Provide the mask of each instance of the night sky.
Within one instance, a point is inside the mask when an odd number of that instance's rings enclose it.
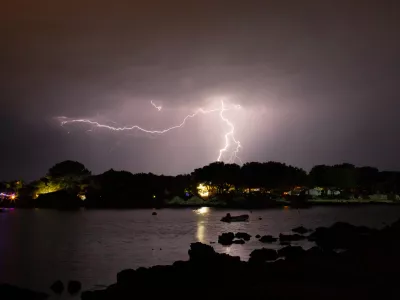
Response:
[[[68,159],[80,161],[96,174],[110,169],[169,174],[187,173],[216,159],[224,143],[223,136],[227,128],[215,113],[189,120],[185,127],[161,136],[151,136],[136,132],[113,132],[80,124],[61,127],[57,117],[84,118],[116,125],[139,125],[152,130],[174,125],[200,107],[211,108],[219,105],[220,98],[243,107],[225,114],[236,127],[236,136],[243,146],[240,156],[244,162],[276,160],[308,169],[317,164],[331,164],[347,162],[393,170],[400,170],[400,145],[398,131],[400,127],[400,4],[396,1],[345,0],[341,1],[308,0],[278,1],[204,1],[152,0],[144,1],[58,0],[4,0],[0,10],[0,100],[1,165],[0,179],[35,179],[45,174],[48,168],[58,162]],[[151,106],[150,100],[164,108],[160,111]]]

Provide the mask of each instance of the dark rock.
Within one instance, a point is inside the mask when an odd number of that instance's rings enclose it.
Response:
[[[278,239],[270,235],[264,235],[266,236],[262,236],[259,240],[260,242],[265,243],[272,243],[277,241]]]
[[[215,242],[213,241],[211,241],[210,244],[215,244]]]
[[[40,300],[47,299],[49,295],[44,293],[34,291],[26,289],[19,288],[8,284],[0,284],[0,299],[9,300],[26,300],[24,299],[31,300]]]
[[[246,241],[249,241],[251,237],[252,236],[247,233],[243,232],[238,232],[235,234],[235,238],[242,239]]]
[[[317,258],[323,258],[334,257],[338,255],[336,252],[327,250],[324,250],[317,246],[314,246],[306,251],[306,255],[309,257],[316,259]]]
[[[192,243],[188,252],[190,260],[193,261],[203,261],[209,259],[214,258],[216,254],[215,250],[211,246],[197,242],[198,243]]]
[[[250,253],[250,257],[249,262],[255,262],[259,263],[267,261],[272,261],[277,259],[278,258],[278,254],[276,250],[272,249],[271,249],[261,248],[263,249],[258,249],[254,250]]]
[[[81,290],[82,286],[80,282],[78,281],[77,281],[72,280],[68,282],[68,286],[67,288],[69,293],[72,295],[77,293]]]
[[[302,226],[298,226],[300,227],[293,228],[292,231],[296,233],[303,234],[304,234],[310,231],[311,230],[309,230],[306,228]]]
[[[287,246],[291,245],[291,242],[287,241],[280,241],[280,243],[279,244],[283,246]]]
[[[177,300],[191,297],[196,299],[208,295],[210,299],[303,299],[314,300],[323,298],[328,300],[335,299],[397,299],[400,292],[400,288],[396,283],[400,262],[400,221],[399,223],[371,233],[364,228],[353,228],[350,236],[361,237],[357,243],[348,244],[349,249],[342,253],[321,247],[315,247],[307,251],[297,247],[286,247],[279,250],[279,255],[287,259],[279,259],[277,251],[270,249],[260,249],[252,251],[249,262],[243,262],[237,257],[216,253],[211,246],[198,243],[192,244],[189,251],[190,261],[177,262],[170,266],[159,266],[137,269],[133,284],[122,285],[117,283],[101,291],[83,292],[80,298],[84,300],[134,299],[147,294],[153,299],[172,298]],[[343,234],[333,236],[338,238],[340,243],[344,232],[340,227],[322,234],[324,239],[337,231]],[[200,282],[206,283],[201,285],[201,293],[198,292]],[[178,288],[183,293],[177,293]]]
[[[101,300],[112,299],[112,296],[109,296],[110,292],[109,294],[108,290],[97,290],[93,291],[85,291],[81,293],[81,299],[84,300]]]
[[[135,270],[131,269],[127,269],[123,270],[118,273],[117,274],[117,284],[120,284],[133,283],[136,275]]]
[[[306,251],[308,253],[306,254],[313,255],[320,255],[322,252],[321,248],[317,247],[319,246],[315,246],[311,248]]]
[[[255,238],[259,239],[261,237],[258,233],[255,237]]]
[[[262,218],[260,217],[257,219],[262,220]]]
[[[287,259],[296,259],[304,255],[306,252],[302,247],[298,246],[287,246],[283,248],[279,250],[278,249],[278,254],[280,257],[284,257]]]
[[[157,215],[157,212],[152,212],[152,215]]]
[[[231,232],[227,232],[229,233],[224,233],[218,237],[218,242],[219,244],[227,246],[232,244],[235,237],[235,235]]]
[[[245,244],[245,241],[242,239],[235,239],[237,240],[233,240],[232,243],[235,244]]]
[[[363,226],[355,226],[347,223],[341,222],[337,222],[328,228],[324,227],[320,227],[315,230],[308,238],[308,240],[313,241],[320,247],[326,250],[341,249],[348,249],[353,246],[361,244],[373,234],[377,231]]]
[[[62,281],[58,280],[54,282],[50,287],[50,288],[53,292],[57,294],[61,294],[64,290],[64,285]]]
[[[284,234],[280,234],[279,237],[280,241],[283,242],[288,242],[304,240],[305,238],[304,236],[297,234],[289,235],[291,234],[286,235]]]

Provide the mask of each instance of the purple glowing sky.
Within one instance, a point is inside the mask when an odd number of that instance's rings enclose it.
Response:
[[[178,0],[130,1],[69,0],[51,1],[7,0],[0,11],[2,43],[0,50],[0,98],[3,104],[0,113],[0,125],[3,144],[0,151],[2,159],[0,179],[33,179],[43,175],[50,166],[65,159],[79,160],[96,173],[112,168],[132,171],[170,174],[185,173],[214,160],[221,145],[226,127],[218,118],[218,114],[191,119],[183,128],[164,136],[151,137],[139,133],[89,132],[86,126],[60,127],[55,117],[87,118],[118,125],[137,125],[155,129],[172,126],[200,107],[211,108],[219,97],[227,97],[231,102],[242,106],[242,110],[227,113],[237,129],[236,135],[243,147],[240,157],[245,161],[260,161],[277,160],[308,169],[314,164],[350,162],[359,165],[372,165],[384,169],[400,169],[397,129],[400,125],[398,115],[400,108],[398,83],[400,78],[399,1],[322,1],[318,0],[292,1],[183,1]],[[151,106],[150,100],[164,108],[160,111]]]

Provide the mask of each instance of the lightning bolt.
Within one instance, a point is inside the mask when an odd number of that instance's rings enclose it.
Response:
[[[153,107],[154,107],[159,111],[161,111],[162,107],[163,106],[157,106],[151,99],[151,103]]]
[[[225,106],[223,101],[221,101],[222,106],[220,112],[220,118],[230,127],[230,131],[225,134],[225,147],[219,150],[219,155],[217,159],[217,161],[221,161],[223,155],[228,149],[231,143],[231,140],[235,145],[235,147],[228,161],[230,163],[234,163],[237,159],[242,164],[243,164],[242,160],[237,155],[240,150],[241,146],[240,142],[235,139],[234,133],[235,129],[233,124],[223,115],[224,111],[228,110]],[[239,109],[241,105],[235,105],[235,108]]]
[[[164,134],[175,129],[183,127],[189,119],[193,118],[200,114],[207,114],[219,112],[220,119],[229,126],[229,131],[225,133],[224,138],[225,142],[224,147],[219,150],[219,154],[216,161],[222,161],[231,146],[233,147],[231,154],[227,158],[227,163],[234,163],[238,160],[242,164],[242,160],[238,157],[238,153],[242,147],[239,141],[235,137],[235,128],[233,124],[224,114],[224,112],[234,109],[240,109],[241,105],[232,105],[227,107],[221,99],[221,107],[207,110],[200,108],[193,113],[186,116],[180,124],[167,128],[159,130],[148,130],[137,125],[120,127],[116,127],[104,124],[88,119],[69,119],[65,117],[59,117],[57,118],[60,122],[62,126],[78,123],[88,124],[96,128],[101,128],[116,131],[127,131],[138,130],[145,133],[152,134]],[[160,111],[163,107],[157,106],[151,101],[152,106],[153,106]]]

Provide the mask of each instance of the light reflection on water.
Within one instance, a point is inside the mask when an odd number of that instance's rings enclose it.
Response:
[[[210,213],[210,208],[208,207],[202,207],[193,211],[198,215],[197,224],[197,231],[196,235],[197,241],[203,243],[207,243],[206,238],[205,232],[206,230],[206,226],[205,226],[207,222],[209,211]]]
[[[198,242],[205,243],[206,243],[205,238],[205,226],[203,222],[204,221],[198,221],[197,224],[197,235],[196,235]]]

